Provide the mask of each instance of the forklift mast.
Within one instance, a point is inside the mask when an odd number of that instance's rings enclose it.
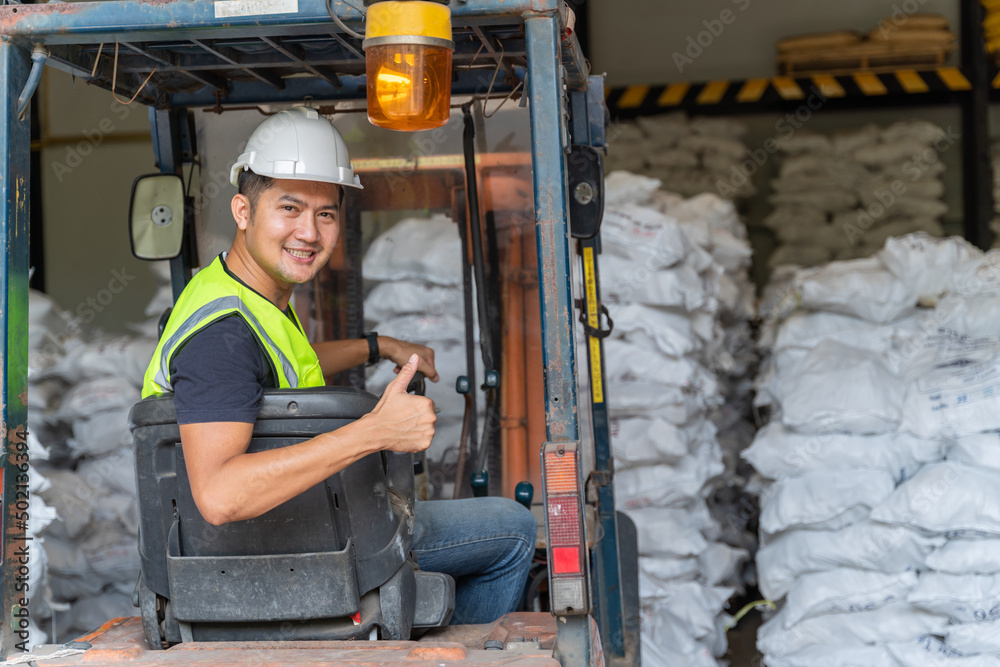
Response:
[[[360,15],[351,4],[337,0],[112,0],[101,2],[0,5],[0,193],[0,233],[7,247],[0,266],[0,427],[3,439],[2,514],[3,569],[0,573],[0,660],[16,651],[27,614],[23,580],[25,553],[37,548],[25,535],[27,483],[28,208],[30,184],[30,100],[45,64],[148,107],[159,171],[178,174],[195,149],[189,109],[248,107],[318,100],[337,105],[365,98],[364,53],[331,19],[360,30]],[[568,23],[570,13],[563,0],[451,0],[455,47],[452,78],[452,96],[505,98],[523,86],[530,120],[530,153],[541,343],[543,358],[545,440],[540,452],[554,461],[569,452],[591,451],[592,470],[577,471],[577,524],[584,528],[588,506],[593,516],[592,553],[580,557],[593,576],[582,593],[584,604],[553,604],[558,618],[557,658],[564,666],[632,662],[637,656],[637,626],[625,621],[618,531],[604,385],[597,266],[602,184],[599,153],[606,148],[603,76],[593,76]],[[593,435],[580,432],[573,287],[575,241],[584,278],[582,306],[587,337]],[[170,263],[175,297],[190,277],[194,254],[190,248]],[[559,583],[549,568],[550,589],[572,591],[572,585]]]

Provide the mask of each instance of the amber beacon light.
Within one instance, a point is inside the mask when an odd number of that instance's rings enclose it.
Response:
[[[448,6],[434,2],[415,0],[388,0],[372,4],[367,10],[366,33],[363,45],[366,56],[367,102],[369,120],[373,125],[397,130],[412,131],[436,128],[446,123],[450,113],[452,52],[451,12]]]

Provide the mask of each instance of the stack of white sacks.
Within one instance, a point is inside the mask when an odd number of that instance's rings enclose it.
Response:
[[[736,199],[747,198],[757,194],[751,179],[758,167],[751,159],[743,139],[747,130],[744,124],[730,119],[698,117],[689,120],[682,112],[657,116],[640,117],[633,123],[616,123],[608,130],[609,150],[605,162],[606,172],[623,170],[659,179],[665,189],[689,197],[704,193],[713,193]],[[749,161],[747,168],[740,166]]]
[[[32,530],[40,536],[34,544],[45,549],[47,586],[40,587],[46,603],[32,606],[33,615],[58,642],[89,631],[113,617],[135,614],[130,597],[140,569],[136,544],[138,520],[131,438],[127,425],[128,409],[139,399],[142,376],[155,345],[151,338],[112,337],[87,329],[85,323],[60,310],[47,296],[31,291],[29,309],[29,436],[32,457],[44,476],[35,489],[46,505],[31,509]]]
[[[441,379],[438,383],[426,382],[426,395],[434,400],[438,413],[434,440],[426,453],[428,464],[428,495],[432,498],[452,498],[454,480],[452,474],[457,458],[465,400],[455,389],[456,378],[467,374],[465,343],[465,318],[462,285],[462,257],[461,242],[457,225],[448,217],[437,215],[430,218],[409,218],[401,221],[373,241],[363,260],[362,272],[366,280],[378,281],[364,301],[364,316],[371,329],[387,336],[432,347],[435,352],[435,364]],[[378,396],[395,375],[393,363],[385,361],[371,369],[366,380],[366,388]],[[480,361],[477,365],[477,386],[484,380]],[[476,357],[479,361],[478,329],[475,330]],[[471,471],[471,463],[466,465],[466,471]]]
[[[744,455],[762,475],[760,527],[762,544],[756,559],[759,588],[779,609],[759,630],[758,645],[769,667],[852,666],[1000,665],[1000,374],[1000,253],[985,254],[958,238],[940,239],[920,233],[888,240],[877,256],[786,273],[762,306],[772,322],[762,341],[772,352],[759,381],[757,402],[762,410],[770,409],[770,420]]]
[[[767,262],[772,267],[786,263],[811,266],[831,261],[869,256],[881,248],[887,238],[921,230],[935,236],[944,235],[940,220],[949,210],[941,198],[945,191],[941,176],[945,168],[940,155],[954,145],[955,138],[950,131],[925,121],[901,121],[882,129],[874,125],[829,136],[805,130],[775,140],[783,157],[778,177],[771,182],[774,192],[769,198],[775,209],[762,222],[775,233],[779,243]]]
[[[605,342],[608,399],[616,470],[616,501],[636,522],[639,542],[643,665],[715,665],[726,650],[724,627],[730,617],[721,611],[740,583],[741,564],[748,551],[721,540],[727,528],[715,518],[706,499],[728,480],[713,413],[724,401],[724,384],[751,367],[745,347],[737,344],[753,311],[753,290],[745,274],[751,251],[731,203],[709,194],[686,200],[661,190],[659,181],[619,171],[607,177],[600,266],[602,297],[614,321],[614,332]],[[581,346],[581,363],[585,365],[585,346]]]

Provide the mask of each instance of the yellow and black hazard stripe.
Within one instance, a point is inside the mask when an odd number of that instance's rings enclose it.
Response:
[[[700,111],[719,110],[721,106],[732,112],[752,111],[756,108],[772,108],[806,99],[817,92],[824,98],[865,101],[903,95],[944,95],[971,90],[971,83],[958,68],[946,67],[924,70],[902,69],[885,73],[861,72],[846,74],[819,74],[691,83],[684,82],[661,85],[638,85],[609,89],[606,95],[606,104],[613,117],[625,117],[669,112],[675,110]],[[1000,89],[1000,74],[992,85]]]

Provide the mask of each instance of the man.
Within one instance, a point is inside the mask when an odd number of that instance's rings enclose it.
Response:
[[[272,115],[255,130],[232,171],[231,181],[240,188],[231,205],[237,228],[232,247],[195,276],[179,298],[145,376],[143,397],[172,390],[192,494],[202,516],[213,525],[254,518],[289,500],[365,456],[376,451],[421,452],[430,446],[436,419],[431,399],[406,394],[407,385],[418,370],[437,382],[432,349],[386,337],[308,344],[289,300],[295,285],[310,281],[328,261],[338,239],[344,186],[361,188],[340,133],[314,110],[300,107]],[[487,623],[516,608],[534,550],[536,522],[532,514],[513,501],[501,497],[417,503],[412,549],[422,569],[450,574],[456,579],[456,607],[452,623]],[[391,359],[400,369],[371,413],[348,425],[284,449],[247,453],[263,388],[321,386],[326,377],[378,357]]]

